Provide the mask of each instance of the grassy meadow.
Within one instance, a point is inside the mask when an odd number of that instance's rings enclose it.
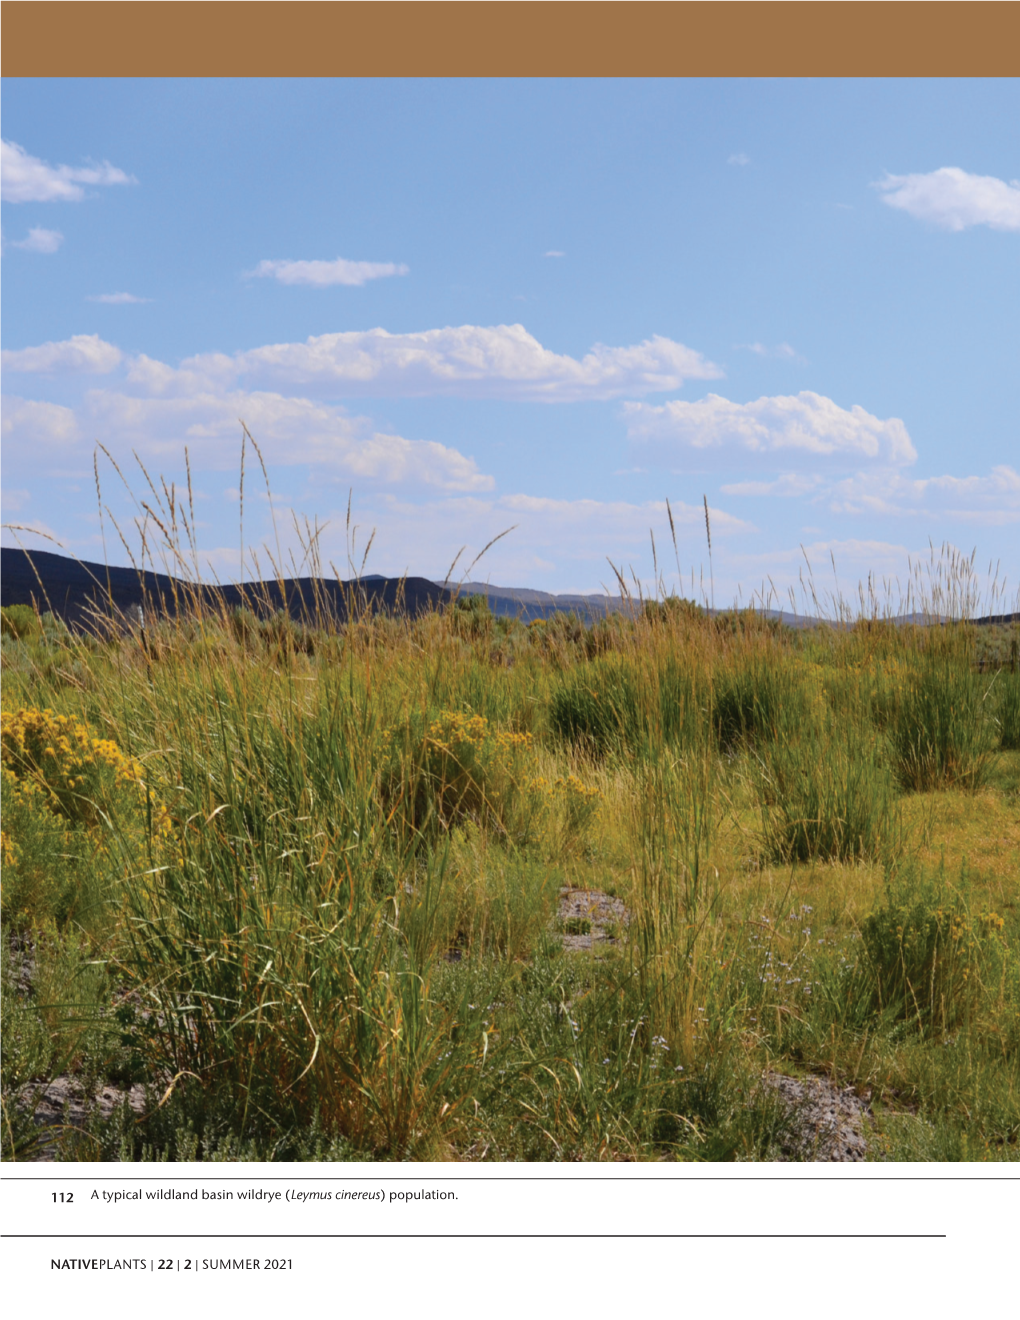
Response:
[[[3,1156],[79,1160],[775,1160],[792,1122],[762,1074],[822,1075],[871,1099],[870,1159],[1007,1160],[1020,1156],[1020,627],[969,625],[899,626],[877,617],[842,626],[788,629],[751,612],[712,615],[681,599],[657,600],[589,627],[570,615],[530,624],[493,617],[480,597],[416,619],[368,617],[311,626],[253,611],[184,611],[177,619],[74,636],[52,617],[14,606],[3,617]],[[143,1103],[43,1131],[32,1113],[50,1078],[145,1090]],[[592,914],[563,916],[564,891],[589,896]]]

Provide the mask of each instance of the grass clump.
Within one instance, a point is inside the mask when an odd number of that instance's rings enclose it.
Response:
[[[762,824],[762,848],[767,859],[783,862],[808,862],[812,860],[851,862],[875,858],[896,844],[897,812],[893,778],[884,760],[879,740],[850,726],[839,727],[830,722],[827,728],[806,728],[771,746],[760,762],[759,778]]]
[[[926,638],[915,665],[891,732],[897,774],[905,788],[924,792],[944,786],[980,787],[990,769],[990,722],[984,700],[985,686],[969,659],[969,637],[967,631],[949,629]]]
[[[533,764],[533,735],[494,727],[485,716],[459,711],[440,711],[435,717],[415,716],[390,735],[391,757],[383,779],[383,796],[400,815],[407,830],[423,835],[448,830],[459,822],[469,821],[490,826],[504,833],[526,829],[527,813],[525,802]]]
[[[627,665],[619,656],[598,658],[579,667],[564,678],[553,695],[550,707],[550,725],[560,738],[595,757],[603,757],[614,751],[618,752],[641,742],[645,723],[633,666]]]
[[[634,655],[617,653],[582,663],[563,677],[552,694],[549,710],[550,726],[563,742],[596,759],[610,755],[642,757],[663,746],[679,749],[693,745],[705,720],[706,698],[700,693],[696,656],[680,657],[656,646],[653,633],[651,653]]]
[[[999,731],[999,747],[1003,750],[1015,751],[1020,750],[1020,673],[1014,671],[1002,674],[998,699],[998,710],[997,719]]]
[[[799,676],[790,658],[753,640],[747,647],[732,651],[727,663],[721,664],[715,677],[712,714],[715,733],[721,749],[730,750],[749,744],[759,745],[777,740],[786,726],[791,712],[791,703],[800,707],[802,698]]]

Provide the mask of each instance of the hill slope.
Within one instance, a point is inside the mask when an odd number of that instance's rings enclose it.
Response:
[[[140,608],[171,615],[190,605],[195,588],[169,575],[80,561],[50,552],[5,548],[0,549],[0,605],[35,604],[42,610],[50,610],[70,626],[85,626],[100,602],[111,602],[117,611],[128,615]],[[424,578],[388,579],[375,576],[358,581],[316,580],[308,577],[263,583],[199,587],[199,596],[210,604],[222,602],[228,609],[244,605],[263,615],[284,608],[294,618],[312,622],[320,614],[340,620],[346,619],[351,601],[359,608],[414,614],[446,604],[452,594]]]

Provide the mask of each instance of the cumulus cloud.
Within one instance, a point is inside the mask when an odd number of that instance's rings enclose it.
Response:
[[[698,402],[672,401],[660,406],[630,402],[623,405],[630,440],[666,463],[697,457],[702,463],[714,458],[726,462],[734,458],[768,460],[773,466],[796,459],[807,463],[838,462],[845,467],[862,463],[899,466],[915,462],[917,455],[903,421],[897,418],[881,420],[855,405],[847,411],[828,398],[806,390],[795,396],[764,397],[742,405],[713,394]]]
[[[686,378],[707,379],[722,376],[722,371],[696,351],[659,335],[627,348],[596,345],[581,359],[553,353],[518,324],[491,327],[465,326],[394,335],[382,329],[334,333],[309,338],[306,342],[269,345],[231,355],[207,354],[184,360],[177,375],[163,377],[163,388],[172,388],[178,380],[188,389],[200,378],[225,384],[239,380],[268,384],[297,386],[337,395],[453,396],[541,401],[597,400],[680,388]]]
[[[39,445],[49,446],[70,446],[81,437],[76,415],[71,408],[47,402],[27,400],[14,396],[5,396],[0,407],[0,426],[7,458],[15,458],[18,450],[27,455],[37,450]]]
[[[1020,181],[1006,182],[993,176],[972,175],[957,167],[945,167],[926,174],[890,175],[872,185],[882,192],[882,201],[917,218],[948,230],[958,232],[972,226],[983,224],[997,230],[1020,232]]]
[[[1020,521],[1020,474],[1009,465],[996,465],[988,475],[959,477],[951,475],[911,479],[900,473],[874,474],[860,473],[836,482],[824,493],[833,512],[893,516],[899,518],[937,513],[957,519],[999,525]]]
[[[730,155],[727,159],[728,164],[741,167],[750,164],[750,159],[746,154],[739,152]]]
[[[61,374],[66,373],[87,373],[104,374],[113,371],[122,361],[123,355],[117,347],[102,340],[98,334],[72,336],[69,340],[52,342],[19,350],[4,350],[0,355],[0,365],[4,370],[27,373]]]
[[[81,167],[62,165],[54,167],[31,155],[16,143],[3,140],[0,144],[0,198],[7,202],[79,201],[86,195],[82,185],[104,186],[137,182],[134,178],[106,161]]]
[[[151,299],[136,296],[128,292],[118,292],[116,293],[104,294],[87,297],[86,301],[109,305],[124,305],[148,303]]]
[[[25,239],[10,243],[11,246],[22,250],[44,254],[51,254],[57,251],[64,241],[64,235],[58,231],[39,227],[32,227]]]
[[[558,250],[549,250],[544,253],[545,258],[561,258],[565,256],[565,252]]]
[[[293,390],[322,397],[384,396],[423,397],[433,395],[554,402],[594,400],[677,389],[687,380],[721,377],[722,371],[696,351],[659,335],[629,347],[596,346],[580,360],[548,350],[520,325],[488,327],[468,326],[394,335],[382,329],[334,333],[310,338],[306,342],[268,345],[232,354],[211,353],[187,358],[177,368],[140,354],[127,361],[126,383],[146,393],[167,395],[222,394],[235,388]],[[30,371],[111,370],[123,360],[120,350],[93,335],[4,353],[2,361],[7,370]],[[126,301],[123,295],[106,295],[102,301]]]
[[[262,260],[256,268],[248,274],[252,277],[270,277],[285,285],[307,285],[320,288],[337,285],[360,286],[374,279],[409,274],[409,268],[403,264],[357,261],[338,258],[334,260]]]
[[[474,460],[441,443],[415,440],[377,430],[366,418],[353,418],[337,407],[265,392],[191,395],[171,398],[141,398],[113,389],[88,390],[77,409],[17,399],[4,401],[3,421],[6,456],[11,462],[29,458],[38,442],[67,444],[86,436],[100,435],[112,452],[129,453],[132,449],[154,458],[179,459],[186,444],[199,467],[226,469],[236,466],[240,440],[240,418],[244,418],[257,440],[268,464],[303,464],[354,479],[418,485],[456,491],[485,491],[493,488],[493,478],[479,471]]]

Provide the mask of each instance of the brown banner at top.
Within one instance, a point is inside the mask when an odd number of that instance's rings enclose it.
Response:
[[[146,0],[5,0],[1,7],[3,76],[617,76],[1012,76],[1020,72],[1020,5],[1013,0],[827,0],[681,0],[485,0],[310,0]]]

